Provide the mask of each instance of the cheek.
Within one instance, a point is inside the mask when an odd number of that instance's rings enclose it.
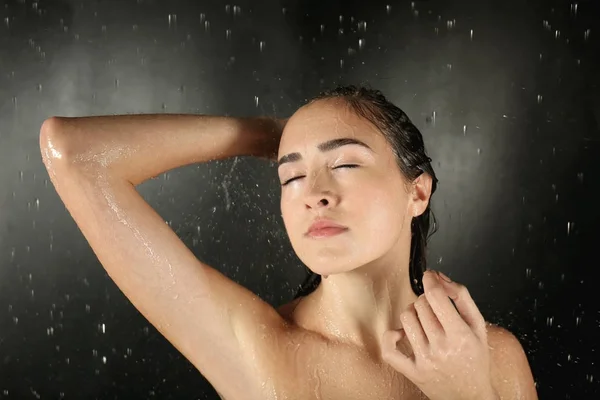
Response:
[[[356,213],[360,216],[366,232],[374,237],[383,239],[389,237],[394,238],[400,233],[406,213],[407,203],[407,198],[401,193],[396,193],[392,190],[381,189],[380,187],[377,188],[363,189],[361,197],[360,213]]]
[[[284,225],[288,233],[288,235],[293,236],[298,229],[301,229],[299,219],[300,213],[295,212],[293,204],[289,201],[282,197],[280,205]]]

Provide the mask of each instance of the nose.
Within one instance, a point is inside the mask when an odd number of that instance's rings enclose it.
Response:
[[[339,202],[339,195],[333,190],[332,185],[328,178],[326,173],[318,173],[307,186],[305,197],[305,203],[308,209],[330,208],[336,206]]]

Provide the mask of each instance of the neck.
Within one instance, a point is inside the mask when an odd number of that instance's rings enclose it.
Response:
[[[380,349],[381,340],[385,331],[400,328],[399,315],[418,298],[411,289],[408,266],[409,262],[409,248],[403,248],[390,253],[378,260],[348,272],[328,276],[310,296],[311,310],[315,323],[319,323],[319,330],[329,338],[352,343],[360,347],[371,348],[374,352]]]

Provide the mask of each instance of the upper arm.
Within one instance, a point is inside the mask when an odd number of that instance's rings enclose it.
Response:
[[[273,308],[253,293],[229,279],[218,271],[200,262],[157,213],[139,194],[131,183],[121,178],[105,175],[99,170],[87,170],[83,167],[73,167],[68,160],[60,159],[60,151],[68,151],[59,144],[52,147],[50,138],[42,133],[40,143],[43,160],[59,195],[108,274],[133,304],[212,384],[224,396],[231,398],[247,395],[258,389],[271,345],[284,333],[285,323]]]
[[[492,382],[501,400],[537,400],[538,398],[532,373],[525,353],[519,341],[512,333],[505,329],[498,326],[491,325],[488,329],[488,343],[490,348],[492,365]]]

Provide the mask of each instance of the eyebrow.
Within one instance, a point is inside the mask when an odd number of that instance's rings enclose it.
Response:
[[[350,138],[338,138],[340,139],[335,139],[324,142],[318,145],[317,148],[322,152],[332,151],[333,150],[346,145],[358,145],[368,149],[368,150],[373,151],[368,145],[363,142],[356,139]],[[294,152],[283,156],[278,160],[278,167],[286,163],[294,162],[298,161],[302,159],[302,155],[298,152]]]

